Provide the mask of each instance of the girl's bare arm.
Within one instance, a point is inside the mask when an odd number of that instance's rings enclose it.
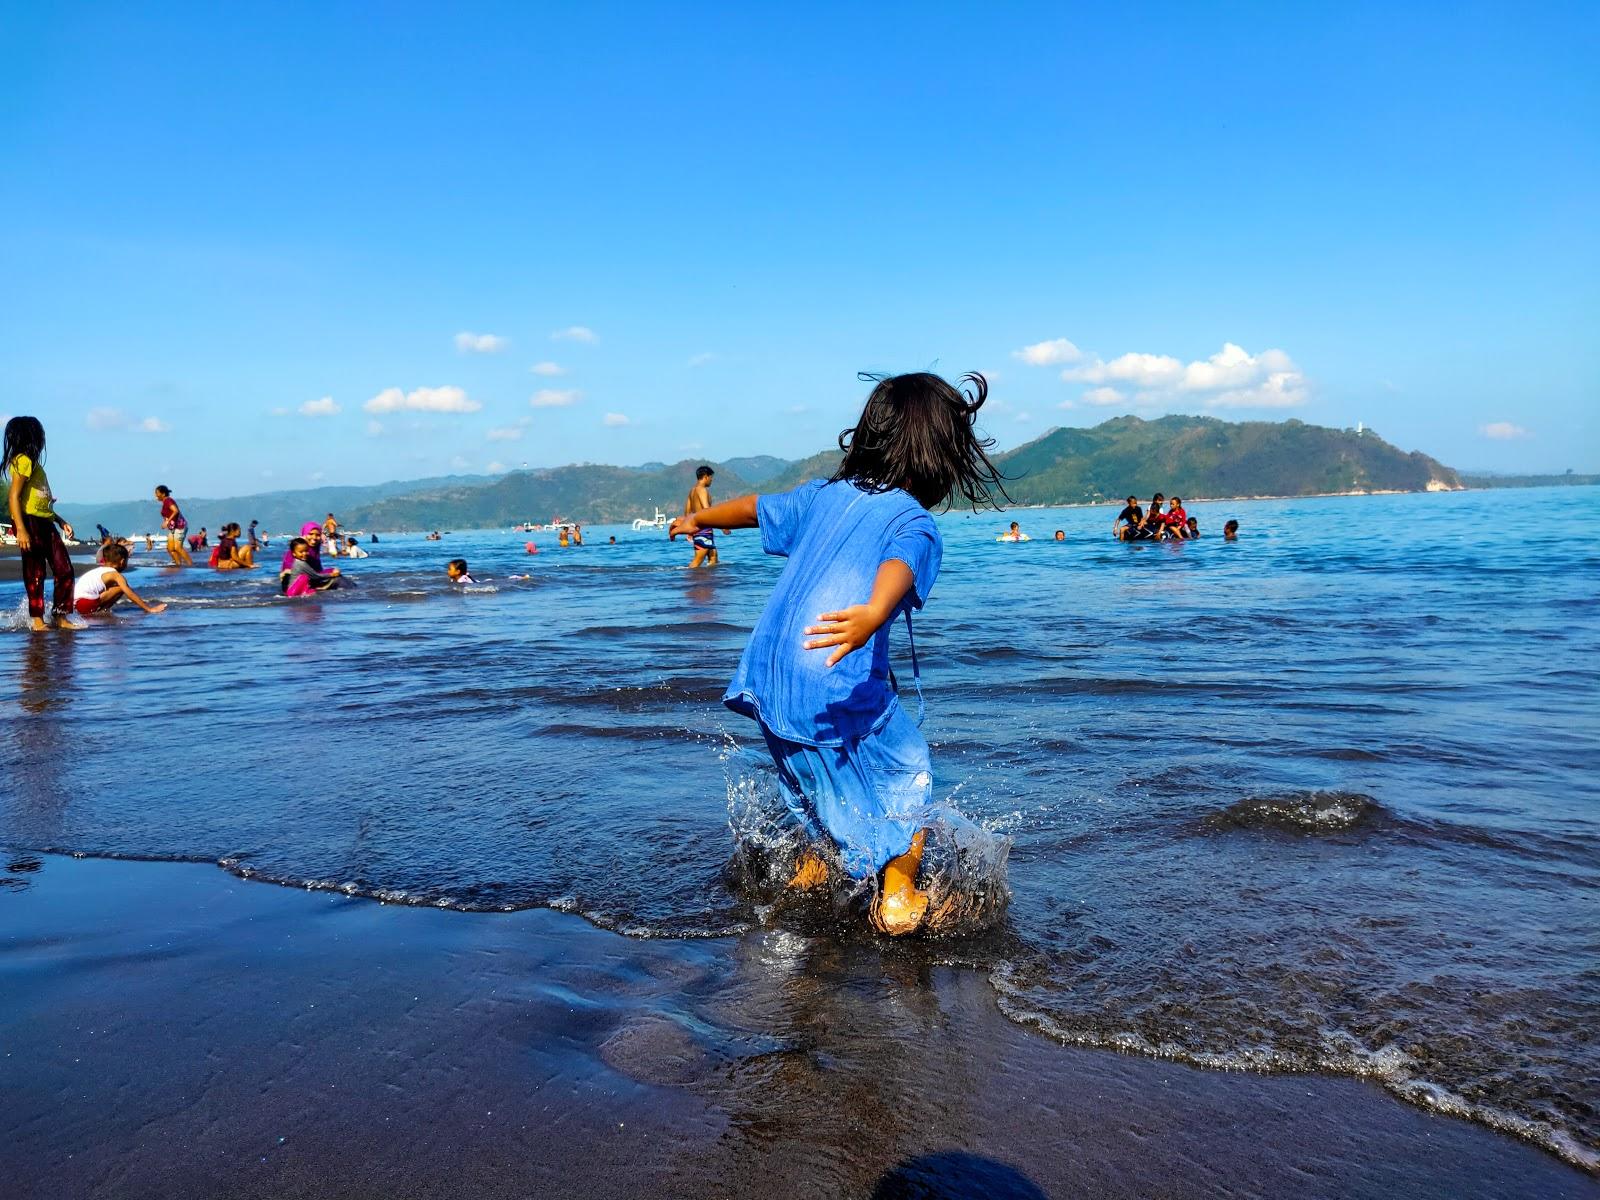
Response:
[[[674,520],[669,528],[669,539],[674,539],[681,534],[690,536],[704,529],[713,528],[754,528],[758,526],[757,507],[757,496],[752,494],[703,509],[693,514],[687,514]]]

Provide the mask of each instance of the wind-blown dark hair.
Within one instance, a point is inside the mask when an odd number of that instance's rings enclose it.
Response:
[[[29,416],[17,416],[10,419],[5,426],[3,441],[3,455],[0,459],[0,477],[8,475],[13,462],[18,455],[26,455],[36,464],[42,462],[45,450],[45,434],[42,424],[37,418]]]
[[[848,480],[871,492],[903,488],[927,509],[949,504],[958,494],[975,508],[1001,507],[1001,500],[1009,502],[1002,475],[986,455],[994,440],[977,436],[974,427],[975,416],[987,398],[987,381],[977,372],[961,376],[961,389],[932,373],[921,372],[890,376],[862,372],[857,378],[875,384],[856,426],[841,433],[838,444],[845,456],[831,482]]]

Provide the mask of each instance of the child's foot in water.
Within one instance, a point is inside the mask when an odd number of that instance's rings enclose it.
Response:
[[[30,618],[30,630],[34,632],[42,632],[47,631],[48,627],[42,618]]]
[[[792,890],[809,890],[823,885],[827,880],[828,875],[826,863],[815,853],[807,850],[802,855],[791,878],[785,887]]]
[[[87,628],[87,625],[81,622],[75,621],[63,616],[56,618],[55,627],[59,630],[70,632],[77,632]]]
[[[914,932],[922,925],[930,903],[929,895],[915,887],[927,831],[922,829],[913,838],[910,848],[903,854],[891,860],[884,869],[880,892],[872,907],[871,920],[876,929],[890,936],[901,936]]]

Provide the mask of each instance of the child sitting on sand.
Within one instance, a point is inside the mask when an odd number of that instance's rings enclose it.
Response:
[[[126,569],[129,555],[126,547],[114,543],[105,547],[101,555],[101,565],[92,568],[76,580],[75,607],[78,616],[89,617],[106,613],[121,600],[126,599],[148,614],[160,613],[168,607],[163,603],[150,604],[144,601],[128,583],[122,573]]]
[[[469,574],[466,560],[458,558],[448,561],[447,566],[447,577],[452,584],[460,585],[477,584],[476,580]]]
[[[876,384],[855,427],[839,438],[845,457],[831,481],[813,480],[786,493],[743,497],[676,518],[668,536],[693,536],[702,529],[760,527],[764,551],[788,559],[724,697],[724,704],[758,722],[778,770],[789,811],[813,839],[831,838],[846,871],[874,888],[870,919],[877,929],[892,936],[913,932],[925,922],[930,897],[917,886],[933,792],[929,747],[895,695],[888,666],[889,622],[914,608],[922,608],[939,571],[943,543],[929,510],[958,493],[974,505],[992,504],[991,487],[1006,495],[972,423],[988,392],[984,378],[968,374],[966,394],[934,374],[918,373],[873,379]],[[810,888],[827,878],[822,861],[808,853],[789,885]]]

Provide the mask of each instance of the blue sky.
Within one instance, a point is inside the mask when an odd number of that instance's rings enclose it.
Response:
[[[1007,447],[1057,426],[1176,411],[1375,427],[1385,438],[1465,468],[1600,470],[1600,71],[1600,6],[1268,6],[664,6],[0,5],[0,415],[31,411],[46,420],[56,491],[83,501],[141,495],[157,481],[194,496],[564,463],[810,453],[830,442],[864,397],[857,370],[985,370],[994,382],[988,429]]]

